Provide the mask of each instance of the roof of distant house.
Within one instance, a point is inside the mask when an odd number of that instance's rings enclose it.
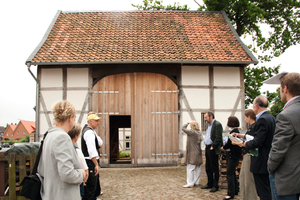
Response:
[[[180,63],[211,64],[215,63],[230,64],[256,64],[258,61],[240,39],[224,12],[178,11],[137,11],[105,12],[101,11],[87,12],[66,12],[58,11],[58,12],[41,42],[36,49],[28,59],[26,63],[33,65],[76,64],[117,63],[157,63],[161,62],[176,63]]]
[[[34,121],[30,121],[20,120],[19,124],[22,123],[25,128],[29,134],[30,133],[31,133],[35,131],[36,130],[35,123]]]

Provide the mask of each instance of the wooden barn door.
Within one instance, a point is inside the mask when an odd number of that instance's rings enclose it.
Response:
[[[178,88],[176,84],[164,75],[152,73],[127,73],[108,76],[100,80],[93,88],[93,110],[97,112],[101,117],[100,124],[98,128],[100,135],[104,142],[104,146],[101,150],[102,158],[110,158],[112,153],[110,150],[111,140],[109,116],[131,116],[131,154],[132,164],[143,165],[153,164],[160,165],[160,163],[165,164],[177,158],[179,149],[178,140]]]

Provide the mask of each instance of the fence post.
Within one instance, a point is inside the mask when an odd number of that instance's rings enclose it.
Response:
[[[6,177],[5,173],[6,175],[5,164],[5,158],[4,154],[1,154],[0,157],[1,155],[0,166],[0,196],[4,196],[6,181]]]
[[[26,168],[26,154],[22,152],[22,153],[19,154],[19,177],[20,183],[21,185],[21,183],[23,180],[26,175],[27,177]],[[21,200],[25,200],[26,199],[25,197],[21,197]],[[20,187],[20,192],[22,188],[20,185]]]
[[[31,175],[36,159],[36,154],[34,153],[30,153],[30,173]]]
[[[16,198],[16,175],[15,164],[16,158],[15,153],[9,153],[8,159],[9,175],[9,200],[15,200]]]

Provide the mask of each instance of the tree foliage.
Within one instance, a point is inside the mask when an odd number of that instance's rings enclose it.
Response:
[[[273,102],[271,103],[272,105],[270,109],[270,113],[276,118],[277,116],[282,110],[285,104],[286,103],[281,101],[280,92],[280,88],[278,88],[276,92],[277,93],[272,94],[274,95]]]
[[[199,10],[217,11],[224,10],[233,25],[234,25],[239,36],[250,34],[253,35],[253,39],[261,51],[271,50],[270,54],[274,56],[278,56],[286,50],[287,48],[300,42],[300,2],[297,0],[270,0],[266,1],[256,0],[204,0],[205,5],[201,6]],[[267,25],[271,31],[267,33],[263,34],[261,27],[263,25]]]
[[[260,89],[263,84],[262,82],[270,78],[275,74],[277,74],[280,66],[279,66],[272,68],[268,68],[263,66],[261,67],[257,67],[253,68],[247,67],[244,70],[244,75],[245,95],[245,107],[247,108],[253,101],[258,95],[261,95]],[[273,98],[275,94],[271,93],[267,91],[267,96],[270,102]]]
[[[178,3],[175,2],[173,5],[169,5],[165,6],[163,5],[163,1],[155,0],[143,0],[143,5],[136,4],[138,5],[131,4],[132,6],[137,8],[139,10],[189,10],[186,4],[182,6]]]

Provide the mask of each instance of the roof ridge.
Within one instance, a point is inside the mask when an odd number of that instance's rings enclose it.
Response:
[[[110,11],[106,10],[76,10],[72,11],[61,11],[61,13],[95,13],[99,12],[104,13],[123,13],[124,12],[128,13],[133,12],[131,13],[138,12],[142,12],[147,13],[154,12],[152,13],[157,12],[155,13],[159,12],[163,13],[168,12],[172,13],[177,12],[181,13],[184,12],[189,12],[206,13],[221,13],[221,11],[207,11],[189,10],[108,10]]]

